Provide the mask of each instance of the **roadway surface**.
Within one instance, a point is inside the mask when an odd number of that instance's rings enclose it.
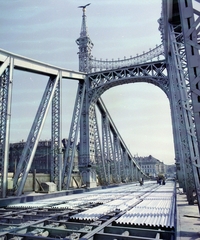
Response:
[[[121,185],[104,189],[86,190],[77,190],[74,195],[72,191],[55,193],[43,194],[33,193],[16,198],[15,196],[7,199],[7,207],[5,207],[5,200],[0,200],[1,207],[0,210],[0,240],[11,239],[58,239],[84,240],[89,239],[93,240],[98,239],[102,240],[149,239],[170,239],[187,240],[200,239],[200,219],[197,205],[189,206],[186,200],[186,196],[182,194],[180,189],[176,189],[175,183],[171,182],[167,182],[164,186],[158,185],[154,182],[149,182],[141,186],[138,184],[133,184]]]

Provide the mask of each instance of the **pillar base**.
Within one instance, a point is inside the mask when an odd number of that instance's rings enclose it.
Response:
[[[97,183],[96,170],[90,167],[85,167],[87,168],[82,168],[81,171],[81,173],[83,184],[85,184],[87,188],[95,188],[97,187]]]

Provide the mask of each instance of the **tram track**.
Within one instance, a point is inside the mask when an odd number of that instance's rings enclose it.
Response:
[[[149,182],[144,184],[142,187],[134,184],[92,191],[84,193],[76,194],[26,203],[15,204],[11,204],[4,208],[0,208],[0,240],[11,239],[56,239],[54,238],[75,240],[82,239],[100,239],[104,240],[129,239],[152,239],[160,237],[156,239],[174,239],[174,213],[175,215],[174,183],[169,183],[165,186],[158,186],[157,184]],[[169,225],[164,223],[170,222]],[[149,220],[146,216],[150,216]],[[157,223],[155,220],[157,217]]]

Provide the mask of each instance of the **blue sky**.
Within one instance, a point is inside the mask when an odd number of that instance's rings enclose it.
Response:
[[[75,42],[80,33],[82,14],[82,10],[77,6],[91,3],[86,12],[87,16],[87,24],[90,37],[94,45],[92,53],[94,57],[108,60],[128,57],[143,53],[161,42],[160,34],[157,21],[161,14],[161,0],[124,0],[104,0],[98,1],[92,0],[88,1],[82,0],[36,0],[32,1],[22,0],[0,0],[0,26],[1,30],[0,41],[0,48],[18,54],[54,65],[68,69],[78,70],[78,47]],[[151,155],[167,164],[174,163],[174,154],[171,121],[169,102],[162,90],[153,85],[145,83],[135,83],[116,87],[104,93],[102,97],[120,133],[133,155],[146,156]],[[47,81],[45,77],[27,73],[14,72],[13,101],[12,107],[11,142],[26,140],[30,128]],[[65,81],[62,88],[63,104],[63,137],[68,137],[77,85],[75,81]],[[48,117],[41,139],[50,139],[50,119]]]

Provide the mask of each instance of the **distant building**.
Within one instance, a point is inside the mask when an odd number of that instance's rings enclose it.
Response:
[[[37,172],[40,173],[50,173],[51,161],[51,142],[50,140],[46,140],[44,141],[40,141],[38,144],[37,148],[31,167],[30,172],[32,172],[36,169]],[[25,145],[25,143],[24,141],[20,141],[22,142],[14,143],[10,144],[9,155],[9,162],[8,171],[11,172],[15,172],[16,170],[16,168]]]
[[[34,158],[29,172],[33,172],[35,169],[37,173],[46,173],[50,174],[51,172],[51,140],[42,140],[44,141],[39,141]],[[9,161],[8,172],[15,172],[23,150],[25,145],[25,144],[24,140],[20,142],[10,144],[9,155]],[[74,165],[77,169],[78,161],[78,153],[76,148]],[[64,139],[63,143],[67,144],[67,140],[65,139]],[[64,152],[64,148],[67,147],[63,145],[63,154]]]
[[[155,177],[159,175],[157,174],[166,174],[166,165],[162,162],[159,160],[155,158],[151,155],[147,156],[149,157],[142,157],[136,156],[135,158],[138,163],[140,166],[143,172],[147,173],[145,174],[151,177]]]

